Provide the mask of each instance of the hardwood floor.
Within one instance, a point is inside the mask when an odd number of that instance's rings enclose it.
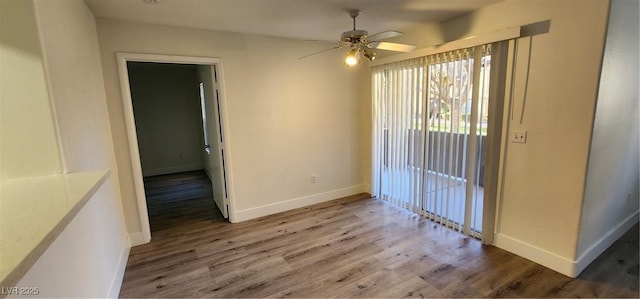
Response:
[[[221,221],[224,220],[221,214],[211,211],[216,209],[215,204],[212,199],[212,195],[211,184],[204,171],[192,171],[181,173],[148,177],[144,178],[145,191],[147,198],[147,205],[151,230],[153,232],[161,231],[165,229],[203,220],[213,220],[212,216]]]
[[[479,241],[462,235],[383,201],[370,198],[366,195],[353,196],[233,225],[223,220],[196,173],[154,178],[156,195],[160,198],[174,191],[162,189],[173,184],[183,191],[173,192],[189,194],[184,206],[172,198],[168,204],[150,202],[151,219],[154,227],[151,243],[131,249],[120,297],[631,297],[638,298],[638,228],[637,224],[583,272],[579,278],[572,279],[495,247],[482,245]],[[189,190],[191,186],[201,191]]]

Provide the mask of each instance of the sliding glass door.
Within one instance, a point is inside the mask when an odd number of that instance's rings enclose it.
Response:
[[[491,60],[490,47],[484,46],[435,55],[381,66],[374,70],[374,164],[373,194],[379,197],[421,214],[437,222],[476,237],[481,237],[484,166],[484,159],[487,139],[490,71]]]

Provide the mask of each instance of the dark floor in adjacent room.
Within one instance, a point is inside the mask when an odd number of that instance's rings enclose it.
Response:
[[[637,224],[592,264],[575,280],[493,246],[483,246],[480,242],[380,200],[363,195],[353,196],[236,224],[228,223],[220,214],[211,198],[210,183],[202,171],[146,178],[152,236],[152,242],[131,249],[120,297],[469,297],[638,297],[638,228]]]
[[[204,171],[193,171],[180,173],[147,177],[144,178],[145,191],[147,198],[147,205],[151,230],[154,237],[156,232],[190,223],[211,220],[225,221],[222,215],[218,212],[212,197],[211,183]]]

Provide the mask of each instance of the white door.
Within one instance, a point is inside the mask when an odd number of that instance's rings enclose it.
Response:
[[[221,111],[219,78],[216,65],[203,65],[198,67],[198,72],[200,80],[200,92],[203,124],[204,142],[205,170],[212,183],[213,197],[216,204],[225,218],[229,218],[229,201],[227,181],[227,172],[225,162],[223,127]]]

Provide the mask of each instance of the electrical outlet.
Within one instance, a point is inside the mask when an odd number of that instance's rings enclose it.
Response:
[[[315,175],[311,175],[311,183],[316,183],[316,176]]]
[[[511,142],[514,143],[526,143],[527,137],[527,131],[513,131],[511,134]]]

